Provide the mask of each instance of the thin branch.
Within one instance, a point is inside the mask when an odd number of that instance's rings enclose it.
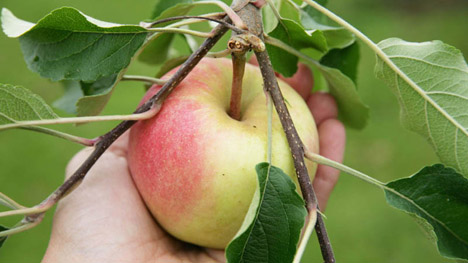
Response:
[[[21,209],[26,207],[24,206],[23,206],[18,203],[6,195],[4,193],[0,192],[0,202],[4,205],[9,207],[13,209]]]
[[[248,29],[244,22],[234,10],[229,6],[223,2],[219,1],[200,1],[192,3],[195,5],[211,4],[219,6],[226,14],[230,19],[235,26],[241,29]],[[232,4],[235,5],[235,3]],[[237,1],[232,1],[235,2]]]
[[[6,230],[0,232],[0,237],[3,237],[18,233],[23,232],[36,226],[40,223],[42,219],[41,217],[41,220],[37,220],[33,222],[21,222],[19,226]]]
[[[277,82],[274,70],[273,69],[268,55],[266,51],[261,52],[255,52],[264,80],[264,84],[271,96],[286,135],[291,151],[298,179],[308,212],[312,213],[318,206],[317,200],[315,194],[304,160],[304,153],[303,144],[300,139],[298,132],[295,128],[288,110],[285,103]],[[323,258],[327,263],[331,263],[335,262],[333,251],[327,234],[323,220],[320,214],[317,214],[317,223],[315,227],[322,253]]]
[[[272,166],[272,153],[273,147],[272,149],[273,141],[272,131],[273,113],[273,105],[271,95],[267,92],[265,91],[266,98],[267,102],[267,113],[268,117],[267,124],[268,125],[267,130],[267,136],[268,140],[267,145],[267,160]]]
[[[21,129],[29,130],[38,132],[54,136],[60,138],[86,146],[93,146],[95,142],[93,139],[89,139],[81,137],[80,137],[66,133],[55,130],[37,126],[27,126],[25,127],[21,127]]]
[[[270,94],[288,140],[291,151],[296,169],[296,173],[300,184],[302,193],[309,211],[315,209],[317,205],[317,201],[314,190],[311,183],[305,163],[303,145],[295,128],[281,92],[279,88],[277,80],[268,55],[266,51],[255,53],[264,79],[264,83],[265,87]]]
[[[20,121],[13,123],[2,125],[0,125],[0,131],[3,130],[15,128],[31,128],[27,126],[42,125],[64,124],[75,123],[85,123],[107,121],[111,121],[134,120],[132,121],[148,119],[154,116],[157,112],[156,110],[149,111],[140,113],[136,113],[128,115],[113,115],[101,116],[79,117],[60,118],[54,119],[35,120],[29,121]]]
[[[306,205],[309,214],[314,213],[318,210],[318,205],[314,190],[305,164],[303,144],[293,123],[283,97],[279,88],[275,73],[270,61],[268,53],[265,49],[254,49],[260,68],[264,82],[264,87],[271,97],[286,135],[293,159],[296,173]],[[238,13],[244,20],[249,28],[249,32],[259,38],[263,45],[263,28],[261,15],[258,8],[252,5],[248,5],[241,9]],[[326,263],[334,263],[335,261],[332,248],[321,215],[317,212],[317,223],[315,227],[317,235],[321,248],[322,256]]]
[[[312,152],[306,149],[305,152],[305,156],[310,160],[319,164],[325,165],[334,168],[343,172],[354,176],[364,181],[380,188],[382,188],[386,185],[384,183],[361,172],[345,165],[332,160],[315,153]]]
[[[212,37],[212,33],[201,32],[187,29],[177,28],[168,27],[166,28],[151,28],[147,29],[148,31],[162,33],[175,33],[186,34],[195,36],[203,38],[208,38]]]
[[[229,55],[231,55],[232,51],[230,49],[226,49],[218,52],[209,52],[206,56],[206,57],[215,58],[220,58],[225,57]]]
[[[51,207],[45,206],[43,207],[33,207],[21,208],[13,210],[8,211],[0,212],[0,217],[5,217],[19,215],[25,215],[41,213],[46,211]]]
[[[151,84],[163,85],[168,81],[162,79],[145,76],[131,75],[124,75],[121,80],[124,81],[140,81],[145,82]]]
[[[309,239],[312,233],[316,223],[317,219],[317,210],[314,212],[309,213],[306,219],[305,225],[305,229],[303,231],[296,254],[294,258],[293,263],[300,263],[300,261],[306,248]]]
[[[100,157],[110,146],[114,142],[127,130],[136,123],[136,120],[127,120],[122,122],[109,132],[102,136],[95,146],[94,150],[90,155],[74,173],[59,187],[40,204],[39,207],[51,207],[63,197],[70,192],[83,180],[87,173]],[[133,114],[141,114],[150,111],[158,111],[161,107],[163,102],[172,91],[189,73],[208,52],[225,33],[228,29],[219,24],[211,33],[212,36],[205,40],[198,50],[191,55],[181,66],[178,70],[158,92],[146,102],[137,109]],[[24,217],[26,221],[33,222],[43,216],[43,212]]]
[[[334,263],[336,262],[333,250],[331,245],[323,218],[320,212],[317,212],[317,221],[315,227],[315,232],[316,230],[318,240],[322,255],[323,260],[324,259],[325,263]]]
[[[155,25],[172,21],[186,19],[190,19],[205,20],[215,22],[224,26],[230,29],[235,32],[240,33],[245,33],[246,31],[231,24],[223,20],[215,19],[211,17],[203,16],[175,16],[173,17],[167,18],[159,20],[149,23],[142,23],[141,25],[147,28],[153,27]]]
[[[167,27],[177,27],[185,25],[193,24],[201,22],[203,22],[203,20],[197,19],[188,19],[168,25]],[[219,19],[223,18],[226,14],[223,12],[217,12],[215,13],[211,13],[200,15],[197,16],[200,17],[206,17],[210,18]],[[139,23],[140,26],[146,28],[150,28],[152,25],[152,23],[160,21],[161,20],[156,20],[158,21],[150,22],[145,22],[143,21]]]
[[[277,112],[279,116],[289,144],[293,158],[297,176],[306,205],[306,207],[309,213],[317,209],[318,205],[314,190],[305,164],[303,144],[295,128],[278,85],[275,74],[268,55],[266,51],[261,52],[255,52],[264,80],[264,84],[268,91],[271,95]],[[320,214],[317,214],[317,223],[315,227],[322,253],[323,258],[327,263],[331,263],[335,262],[333,251],[327,234],[323,220]]]

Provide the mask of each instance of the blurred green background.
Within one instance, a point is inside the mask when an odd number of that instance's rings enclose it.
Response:
[[[381,190],[343,174],[326,210],[326,223],[338,262],[420,262],[433,263],[450,261],[439,256],[435,246],[412,218],[388,206]],[[423,167],[438,162],[432,150],[422,138],[402,128],[399,122],[399,110],[395,97],[383,83],[375,79],[373,73],[374,55],[361,44],[362,59],[359,67],[358,88],[363,99],[371,108],[370,123],[363,131],[349,130],[345,163],[385,182],[411,175]],[[347,20],[377,42],[386,38],[396,36],[409,41],[424,41],[439,39],[460,49],[464,54],[468,54],[467,24],[468,20],[468,2],[464,0],[389,1],[363,0],[348,1],[344,0],[330,0],[330,9]],[[31,206],[42,200],[62,182],[66,163],[81,147],[68,142],[42,135],[20,130],[0,132],[0,190],[24,205]],[[31,1],[1,0],[0,7],[8,7],[20,18],[35,22],[53,9],[63,6],[72,6],[91,16],[102,20],[123,23],[137,23],[150,15],[154,1],[148,0],[123,1],[63,0],[39,0]],[[18,41],[0,34],[0,82],[24,86],[41,95],[50,104],[63,93],[60,85],[41,78],[28,70],[23,60]],[[39,227],[11,237],[0,251],[0,262],[39,262],[47,246],[54,211],[50,211]],[[141,84],[123,83],[116,90],[112,99],[103,114],[129,113],[135,108],[144,91]],[[62,130],[90,138],[96,137],[113,127],[117,123],[100,123],[76,127],[63,125]],[[315,236],[313,236],[303,262],[322,262]],[[130,67],[129,74],[154,75],[157,69],[137,62]],[[11,226],[21,218],[1,219],[0,224]]]

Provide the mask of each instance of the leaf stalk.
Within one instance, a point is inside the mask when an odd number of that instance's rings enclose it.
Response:
[[[151,32],[171,33],[175,33],[186,34],[195,36],[203,38],[208,38],[212,37],[212,33],[201,32],[188,29],[178,28],[171,28],[167,27],[169,28],[154,28],[146,29]]]
[[[14,123],[2,125],[0,127],[0,131],[15,128],[37,129],[29,126],[40,125],[45,125],[64,124],[77,123],[75,124],[84,123],[96,122],[107,121],[134,121],[148,119],[152,117],[158,112],[154,109],[146,112],[139,113],[135,113],[130,115],[115,115],[99,116],[77,117],[62,118],[52,119],[39,120],[25,121],[21,121]],[[46,132],[45,130],[41,130],[42,132]]]
[[[354,176],[362,180],[380,188],[384,188],[385,184],[384,183],[361,172],[345,165],[322,156],[306,149],[305,154],[306,158],[314,162],[334,168],[343,172]]]
[[[93,139],[89,139],[81,137],[80,137],[66,133],[55,130],[37,126],[27,126],[25,127],[21,127],[21,129],[29,130],[38,132],[50,135],[67,140],[73,142],[86,146],[92,146],[95,144],[94,143]],[[1,131],[1,126],[0,129]]]
[[[151,84],[163,85],[168,81],[162,79],[145,76],[131,75],[124,75],[121,80],[126,81],[140,81],[145,82]]]

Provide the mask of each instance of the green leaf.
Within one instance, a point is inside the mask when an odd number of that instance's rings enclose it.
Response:
[[[364,128],[366,126],[369,115],[369,108],[364,104],[360,98],[353,81],[339,70],[337,69],[328,67],[317,63],[317,64],[308,63],[310,66],[315,68],[320,71],[326,80],[330,94],[333,95],[337,103],[339,112],[339,116],[343,123],[353,128],[360,129]]]
[[[174,40],[175,34],[157,33],[151,37],[150,42],[141,53],[138,58],[141,61],[150,64],[154,64],[158,65],[166,61],[168,57]],[[161,0],[157,0],[154,10],[152,14],[152,20],[157,20],[170,17],[186,15],[189,11],[190,12],[194,7],[193,3],[196,1],[188,0],[177,0],[173,1]],[[167,24],[173,23],[172,21]]]
[[[1,248],[8,237],[9,236],[4,236],[0,237],[0,248]],[[5,231],[10,229],[4,226],[0,225],[0,232]]]
[[[375,70],[377,77],[385,81],[397,97],[401,108],[401,120],[405,127],[418,133],[428,140],[433,147],[443,163],[454,168],[466,176],[468,175],[468,92],[468,67],[460,51],[453,47],[438,41],[418,43],[407,42],[400,39],[393,38],[382,41],[378,45],[398,68],[397,70],[408,77],[409,81],[404,80],[381,60],[378,59]]]
[[[102,111],[109,100],[113,90],[117,84],[120,79],[120,75],[114,74],[113,75],[106,77],[100,79],[95,82],[90,83],[80,82],[81,88],[85,95],[85,96],[79,99],[76,104],[78,116],[91,116],[98,115]]]
[[[269,34],[272,37],[276,38],[298,50],[307,48],[316,50],[319,52],[324,53],[327,49],[326,41],[321,31],[307,32],[305,30],[300,24],[288,19],[281,19],[282,23],[279,23],[275,29]],[[288,77],[292,76],[297,70],[297,66],[298,58],[292,54],[286,53],[280,48],[268,44],[266,45],[273,66],[275,70],[283,75],[283,76]]]
[[[194,7],[193,4],[196,1],[190,0],[173,0],[169,1],[165,0],[156,0],[156,3],[150,19],[157,20],[170,17],[184,15],[186,14]]]
[[[330,25],[337,25],[325,15],[314,8],[308,5],[306,5],[301,8],[301,18],[304,27],[313,29],[317,29],[317,27],[322,27],[324,30],[332,26]],[[326,6],[328,2],[328,0],[316,0],[318,1],[314,1],[322,6]]]
[[[342,27],[338,25],[323,14],[319,12],[312,7],[307,5],[301,9],[301,21],[304,28],[308,30],[321,30],[327,42],[328,47],[331,49],[342,49],[350,45],[355,42],[355,38],[353,34],[347,30]],[[323,6],[325,1],[315,1]]]
[[[54,106],[69,113],[75,114],[78,116],[92,116],[99,115],[109,100],[115,87],[120,80],[120,74],[113,74],[113,75],[101,78],[93,82],[88,82],[72,80],[64,81],[65,94],[61,98],[54,102]]]
[[[271,1],[278,12],[281,18],[285,19],[289,19],[298,23],[300,23],[300,15],[299,10],[294,7],[289,1],[279,0],[271,0]],[[263,19],[264,29],[265,33],[269,34],[272,31],[278,26],[279,21],[273,10],[269,4],[266,4],[262,9],[263,15]]]
[[[386,198],[388,203],[396,208],[415,216],[419,222],[424,222],[425,227],[437,240],[437,245],[440,253],[445,257],[459,259],[468,259],[468,229],[467,225],[468,213],[468,180],[451,168],[447,168],[440,164],[429,167],[426,167],[411,177],[391,182],[386,185],[389,189],[385,190]]]
[[[162,77],[171,70],[177,67],[182,64],[187,60],[189,56],[188,55],[186,56],[181,56],[173,58],[168,60],[163,64],[162,64],[160,69],[156,75],[156,78],[160,78]]]
[[[296,187],[294,183],[281,169],[271,166],[267,163],[260,163],[256,167],[259,183],[251,205],[241,228],[229,245],[226,250],[226,257],[230,263],[239,262],[254,262],[258,263],[267,262],[292,262],[296,251],[296,248],[307,213],[302,199],[295,190]]]
[[[131,59],[144,43],[148,33],[146,29],[136,25],[122,25],[100,21],[85,15],[73,8],[64,7],[55,10],[43,18],[36,24],[31,23],[18,19],[6,8],[2,8],[2,26],[5,33],[10,37],[19,37],[20,44],[28,67],[42,76],[56,81],[66,79],[79,80],[89,82],[118,73],[129,65]]]
[[[358,64],[360,56],[359,47],[356,41],[355,43],[343,49],[334,49],[329,51],[325,56],[321,58],[320,63],[325,66],[339,69],[343,73],[351,79],[356,83],[357,76],[357,72]]]
[[[15,123],[19,121],[50,119],[59,118],[45,102],[41,97],[33,93],[29,90],[23,87],[6,84],[0,84],[0,125],[3,124]]]
[[[76,103],[77,105],[78,100],[84,96],[84,94],[81,88],[80,81],[66,80],[62,82],[65,91],[62,97],[58,99],[52,104],[53,106],[66,112],[72,114],[77,114]]]
[[[160,32],[162,33],[156,33],[156,35],[152,38],[150,43],[145,48],[138,57],[138,61],[139,60],[145,63],[158,65],[164,62],[168,57],[175,35],[176,34],[169,34]]]

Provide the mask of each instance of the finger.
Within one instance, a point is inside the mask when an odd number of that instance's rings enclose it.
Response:
[[[257,66],[259,65],[257,59],[255,55],[252,55],[248,62],[250,64]]]
[[[317,126],[320,126],[321,123],[328,119],[334,118],[333,119],[337,118],[338,114],[338,110],[337,105],[334,98],[330,94],[322,92],[315,92],[307,99],[307,103],[316,123]]]
[[[68,178],[86,159],[94,150],[94,147],[87,147],[82,150],[75,155],[68,164],[66,170],[66,178]],[[110,146],[106,152],[111,152],[120,157],[126,157],[127,153],[129,136],[129,130],[123,134]]]
[[[80,166],[89,156],[93,151],[95,149],[92,147],[87,147],[89,148],[85,148],[80,151],[71,159],[66,168],[65,179],[68,179]]]
[[[113,210],[116,204],[120,202],[123,208],[127,202],[138,203],[138,195],[128,171],[127,160],[123,157],[118,156],[109,151],[104,153],[87,173],[80,185],[60,202],[56,214],[56,218],[68,217],[77,214],[93,211],[89,218],[97,218],[101,219],[106,217],[105,213],[111,212],[116,213]],[[75,155],[67,166],[66,175],[67,178],[77,170],[88,157],[93,150],[87,147]],[[126,199],[124,202],[120,199]]]
[[[314,85],[314,81],[312,73],[310,69],[305,64],[299,63],[297,72],[291,77],[287,78],[280,76],[281,80],[282,79],[297,91],[304,99],[305,100],[307,100],[311,93]]]
[[[304,63],[299,63],[297,71],[292,77],[286,78],[280,74],[276,73],[276,75],[287,83],[297,91],[306,101],[309,96],[313,88],[314,82],[313,75],[310,69]],[[252,56],[248,62],[249,63],[258,66],[258,62],[255,56]]]
[[[59,203],[54,216],[51,239],[46,253],[45,258],[58,258],[65,256],[77,259],[90,256],[97,258],[107,258],[106,262],[115,262],[114,258],[121,259],[132,253],[139,255],[150,254],[154,257],[158,252],[146,248],[150,240],[158,241],[167,235],[158,227],[144,205],[135,187],[129,172],[126,158],[115,154],[111,151],[106,151],[89,171],[79,186]],[[88,157],[93,148],[86,148],[73,157],[67,168],[67,176],[74,172]],[[73,260],[62,258],[57,262],[74,262]],[[87,259],[78,262],[93,262]],[[134,262],[143,262],[143,260],[135,260]]]
[[[116,154],[112,151],[108,150],[100,157],[87,173],[81,184],[73,193],[73,197],[82,194],[84,188],[88,191],[95,191],[100,196],[111,191],[115,187],[119,187],[134,188],[130,175],[126,158]],[[86,161],[93,151],[93,148],[85,148],[76,154],[71,160],[67,166],[66,171],[66,180]]]
[[[67,166],[65,178],[68,179],[79,167],[88,157],[94,150],[94,147],[89,147],[82,150],[75,155],[71,160]],[[114,156],[121,157],[126,157],[127,153],[129,136],[129,132],[127,131],[116,140],[109,148],[106,152],[112,152]]]
[[[125,157],[127,156],[128,144],[129,139],[129,135],[130,131],[127,131],[119,137],[110,147],[108,150],[112,152],[118,156]]]
[[[320,151],[320,155],[332,160],[339,162],[342,162],[344,153],[346,136],[345,133],[345,129],[342,123],[335,119],[327,119],[320,124],[318,128],[319,138],[319,142],[321,147]],[[339,177],[339,171],[328,166],[318,165],[316,175],[313,181],[313,186],[316,192],[316,194],[321,210],[324,211],[329,197]]]

